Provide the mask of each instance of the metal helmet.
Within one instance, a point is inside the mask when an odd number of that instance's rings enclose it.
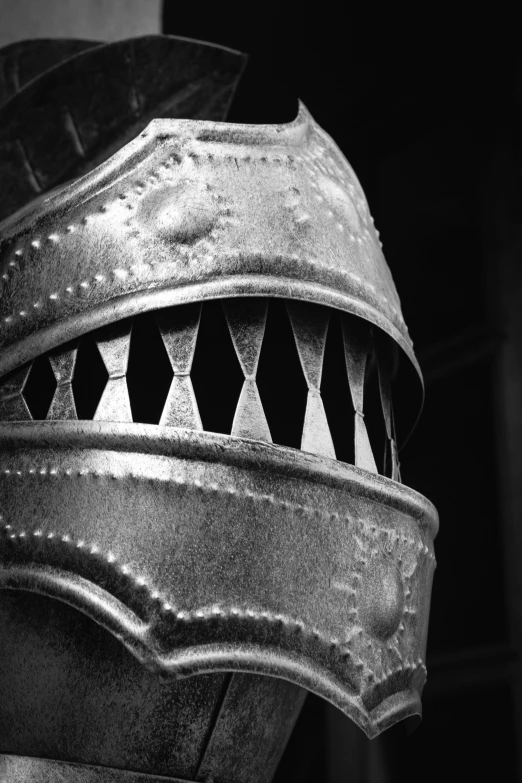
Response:
[[[297,120],[287,125],[259,126],[159,118],[102,165],[1,225],[0,372],[0,576],[4,658],[0,672],[0,725],[6,737],[1,752],[205,781],[228,764],[227,780],[269,780],[283,746],[274,741],[271,758],[241,771],[239,758],[248,754],[245,727],[255,710],[291,729],[307,689],[323,697],[347,714],[372,738],[401,718],[420,715],[437,515],[427,499],[400,483],[396,429],[407,432],[419,412],[401,404],[407,383],[423,387],[395,288],[361,186],[341,151],[301,104]],[[201,706],[207,701],[227,718],[210,742]],[[29,727],[38,694],[38,730]]]

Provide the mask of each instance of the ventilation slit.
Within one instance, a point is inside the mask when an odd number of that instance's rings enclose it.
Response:
[[[203,304],[191,375],[194,390],[204,430],[217,433],[230,434],[235,413],[243,384],[243,373],[240,366],[225,317],[221,301],[210,301]]]
[[[31,370],[23,391],[23,395],[34,420],[45,420],[55,393],[57,383],[47,355],[43,355],[36,358],[33,363]]]
[[[400,481],[391,393],[391,385],[396,371],[397,357],[387,340],[364,320],[326,308],[301,302],[251,297],[180,305],[116,322],[59,347],[0,379],[0,420],[72,419],[89,420],[137,422],[207,431],[265,441],[326,456]]]
[[[79,344],[77,359],[72,385],[78,420],[92,420],[108,380],[108,374],[101,356],[92,335],[88,334],[82,337]]]
[[[269,302],[268,314],[257,374],[257,384],[272,438],[274,443],[300,449],[301,444],[308,391],[284,301],[272,298]]]
[[[346,463],[355,464],[355,453],[354,444],[355,440],[353,407],[347,375],[345,363],[343,340],[339,313],[333,311],[330,321],[326,344],[321,385],[321,393],[333,441],[337,459]]]
[[[133,420],[137,422],[152,424],[158,424],[166,401],[173,375],[172,370],[164,344],[155,321],[153,313],[146,313],[134,319],[127,373],[127,381]]]
[[[377,365],[375,354],[373,350],[369,355],[365,374],[364,397],[364,418],[371,446],[379,474],[385,475],[385,464],[387,444],[387,437],[382,407]]]

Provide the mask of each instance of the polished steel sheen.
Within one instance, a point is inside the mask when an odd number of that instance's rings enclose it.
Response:
[[[144,310],[212,298],[248,296],[278,296],[326,305],[363,317],[391,336],[418,368],[399,302],[361,186],[344,156],[301,104],[297,121],[283,126],[252,126],[179,120],[154,120],[143,133],[97,169],[47,200],[37,209],[4,224],[0,247],[3,256],[1,309],[0,370],[6,372],[46,350],[91,329]]]
[[[437,519],[433,505],[400,482],[396,431],[409,431],[419,412],[408,409],[400,422],[393,410],[406,381],[423,386],[394,285],[359,182],[337,146],[301,104],[296,121],[287,125],[253,126],[186,120],[155,120],[137,137],[94,171],[1,225],[0,372],[0,587],[42,597],[42,630],[53,614],[48,598],[65,603],[107,631],[153,679],[172,680],[231,671],[280,678],[330,700],[372,737],[402,718],[420,715]],[[290,447],[273,425],[259,376],[266,332],[277,309],[287,321],[306,398],[297,447]],[[234,398],[235,412],[227,431],[211,432],[200,401],[209,388],[228,386],[226,373],[197,386],[194,369],[202,344],[202,321],[216,299],[241,381]],[[165,392],[155,424],[140,419],[126,373],[138,320],[149,314],[170,366],[170,385]],[[339,329],[339,365],[349,391],[342,402],[351,423],[344,436],[323,399],[325,348],[334,328]],[[76,375],[86,339],[93,343],[105,375],[91,413],[82,415]],[[37,362],[48,361],[55,389],[46,414],[35,416],[27,389]],[[21,756],[34,756],[12,735],[4,762],[11,780],[48,780]],[[81,757],[73,738],[62,763],[98,764],[96,751]],[[382,422],[384,460],[368,433],[377,415]],[[21,602],[4,611],[7,633],[19,620]],[[351,438],[353,465],[339,459],[341,438]],[[368,407],[367,391],[372,382],[378,390],[379,408]],[[106,780],[86,767],[70,780]],[[169,766],[140,771],[187,778]],[[197,780],[215,779],[200,763]],[[278,373],[274,370],[273,408],[277,408]],[[143,387],[156,385],[144,368]],[[26,767],[35,777],[15,777]],[[7,666],[15,682],[18,664]],[[29,716],[30,699],[20,697]]]

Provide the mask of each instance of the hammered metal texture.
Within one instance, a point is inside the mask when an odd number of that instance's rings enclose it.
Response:
[[[310,451],[331,458],[335,458],[335,452],[320,392],[322,369],[330,314],[327,309],[296,302],[286,304],[289,314],[302,367],[308,388],[308,394],[301,448],[305,451]]]
[[[279,676],[321,695],[343,710],[371,737],[399,719],[420,712],[431,581],[435,564],[432,543],[437,527],[436,511],[422,496],[388,479],[316,455],[239,438],[149,425],[90,422],[0,423],[1,525],[4,537],[1,550],[1,586],[55,597],[77,608],[114,634],[147,667],[169,677],[215,671],[242,671]]]
[[[359,182],[337,146],[301,105],[297,119],[288,125],[254,126],[182,120],[154,120],[141,135],[96,169],[27,212],[1,225],[0,373],[7,373],[37,355],[89,331],[143,311],[207,299],[246,296],[277,296],[325,305],[362,317],[379,327],[399,344],[418,370],[394,285]]]
[[[6,754],[47,757],[193,780],[269,783],[307,689],[331,701],[372,737],[402,718],[420,714],[437,515],[429,501],[394,480],[399,478],[393,403],[401,402],[399,379],[405,368],[419,372],[396,293],[360,184],[342,154],[301,105],[296,122],[276,127],[160,119],[95,171],[0,225],[0,587],[8,591],[0,607],[5,640],[0,650],[0,721]],[[36,702],[44,707],[37,734],[28,730]],[[399,345],[410,359],[396,361]]]
[[[78,419],[77,414],[72,386],[72,383],[77,356],[78,340],[74,342],[56,349],[49,354],[49,361],[55,377],[57,385],[54,394],[49,410],[47,414],[47,419],[55,420]]]
[[[202,783],[210,781],[271,781],[275,772],[282,753],[282,748],[290,734],[306,696],[306,691],[283,679],[257,675],[236,674],[231,675],[229,686],[220,708],[219,717],[199,766],[196,780]],[[246,765],[248,770],[245,776]]]
[[[253,300],[233,300],[226,303],[225,312],[234,347],[245,378],[233,422],[231,434],[237,436],[272,442],[272,438],[266,418],[256,382],[256,376],[268,312],[268,300]]]
[[[121,41],[98,42],[47,40],[25,41],[0,50],[0,202],[0,221],[48,191],[83,175],[139,134],[154,117],[188,117],[205,120],[220,120],[225,118],[246,59],[245,55],[220,46],[173,36],[150,35]]]
[[[212,779],[208,771],[218,761],[232,783],[269,783],[301,706],[305,691],[281,679],[245,673],[214,673],[183,679],[162,676],[141,664],[111,633],[66,603],[27,591],[3,590],[0,605],[1,644],[0,649],[0,739],[2,752],[19,756],[35,756],[158,775],[196,781]]]
[[[130,345],[130,337],[132,326],[132,321],[119,322],[103,329],[97,334],[95,340],[108,374],[108,380],[94,415],[94,420],[107,421],[132,421],[132,414],[127,386],[125,378],[127,369]]]
[[[107,768],[31,757],[0,754],[0,778],[3,783],[187,783],[186,779],[144,774],[130,771]]]
[[[32,367],[32,361],[26,365],[14,371],[4,378],[0,390],[0,419],[6,421],[14,421],[28,419],[32,419],[31,414],[26,401],[23,395]]]
[[[177,308],[172,308],[156,313],[156,319],[169,359],[173,372],[173,376],[167,399],[160,420],[160,425],[184,427],[191,429],[203,429],[190,375],[196,344],[201,312],[201,303]]]

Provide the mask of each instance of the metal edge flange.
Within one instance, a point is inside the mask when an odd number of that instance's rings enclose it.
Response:
[[[0,424],[1,519],[0,582],[3,588],[27,590],[57,598],[84,612],[117,636],[143,664],[167,677],[184,677],[207,671],[253,671],[287,679],[322,696],[344,711],[371,737],[401,719],[420,712],[420,697],[426,674],[424,662],[437,520],[435,508],[418,493],[390,480],[344,464],[283,447],[208,433],[147,425],[86,422]]]

